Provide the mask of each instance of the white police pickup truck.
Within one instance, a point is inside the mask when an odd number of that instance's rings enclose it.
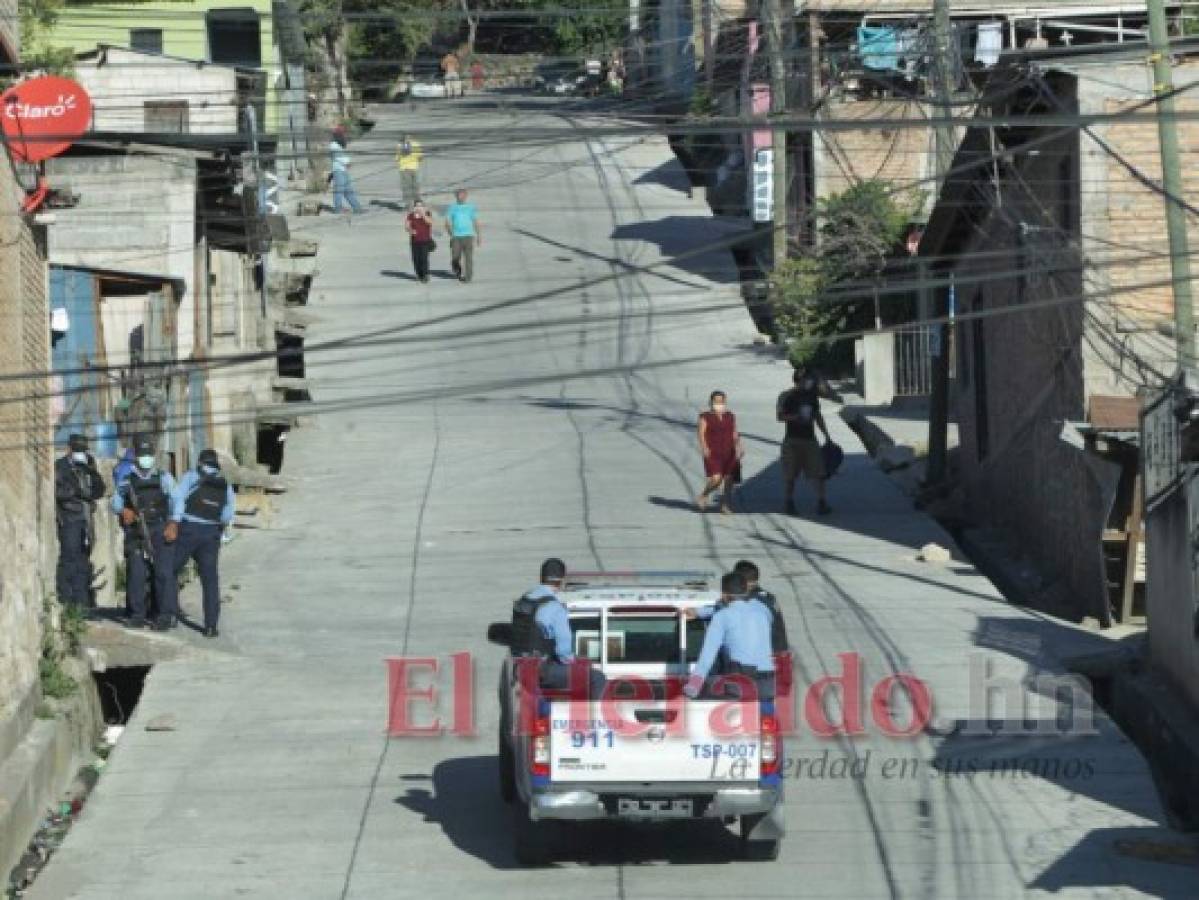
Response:
[[[687,699],[680,690],[700,652],[707,620],[686,613],[718,602],[713,575],[686,572],[572,573],[560,595],[570,614],[575,654],[584,670],[573,683],[579,690],[550,690],[539,685],[540,658],[513,649],[513,624],[492,623],[488,640],[511,648],[500,675],[499,786],[504,800],[517,805],[515,852],[520,863],[538,864],[551,855],[553,820],[581,821],[606,819],[658,823],[696,819],[739,823],[743,854],[751,860],[774,860],[784,833],[783,783],[778,771],[784,753],[774,703],[783,703],[791,679],[780,677],[777,699]],[[586,699],[586,664],[598,666],[608,679],[608,700]],[[780,672],[790,673],[790,656],[779,658]]]

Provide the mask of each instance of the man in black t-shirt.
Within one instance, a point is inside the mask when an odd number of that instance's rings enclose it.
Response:
[[[794,372],[794,387],[780,394],[776,406],[776,418],[786,426],[781,455],[785,492],[785,510],[789,515],[796,512],[793,495],[796,481],[800,474],[814,482],[817,496],[817,510],[821,515],[831,512],[825,493],[826,475],[820,445],[816,437],[816,428],[820,430],[827,442],[830,437],[819,407],[820,378],[814,370],[807,368]]]

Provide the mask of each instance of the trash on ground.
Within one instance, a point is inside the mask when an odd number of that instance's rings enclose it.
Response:
[[[952,553],[947,549],[935,543],[931,542],[922,547],[917,558],[921,561],[942,564],[952,561]]]

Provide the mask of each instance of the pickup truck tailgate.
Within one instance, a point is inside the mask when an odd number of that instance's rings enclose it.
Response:
[[[638,722],[639,734],[622,734],[593,709],[595,718],[572,718],[572,705],[567,702],[553,702],[550,713],[551,780],[555,782],[699,782],[711,780],[756,781],[760,775],[760,741],[757,733],[714,736],[710,720],[712,709],[727,705],[727,701],[690,701],[677,714],[683,717],[682,725],[667,724],[667,717],[677,711],[665,709],[665,704],[626,706],[620,712],[630,724]]]

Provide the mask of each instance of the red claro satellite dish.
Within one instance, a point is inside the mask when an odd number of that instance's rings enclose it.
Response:
[[[75,81],[57,76],[45,76],[32,79],[9,88],[0,97],[0,125],[13,157],[20,162],[37,163],[61,154],[79,137],[89,129],[92,113],[92,103],[85,89]]]

